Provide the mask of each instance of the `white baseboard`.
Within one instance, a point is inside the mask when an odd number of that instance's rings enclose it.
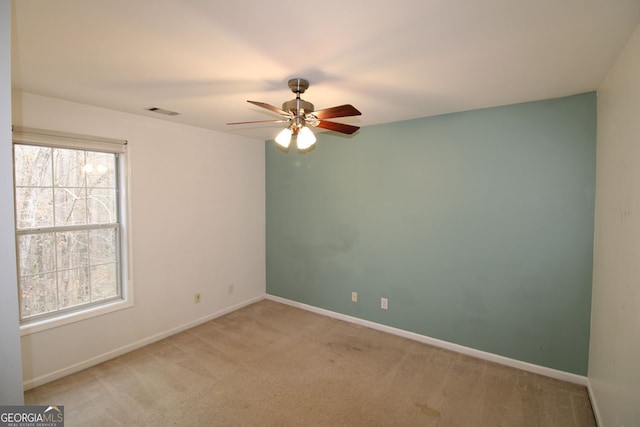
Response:
[[[413,340],[473,357],[489,361],[530,372],[584,386],[588,385],[587,377],[579,375],[537,365],[467,347],[396,328],[373,322],[335,312],[276,296],[267,294],[266,298],[270,300],[341,320],[378,330]]]
[[[587,381],[587,388],[589,397],[596,422],[597,427],[598,426],[604,426],[597,403],[596,399],[595,394],[592,387],[591,381],[589,378]]]
[[[25,391],[91,367],[173,335],[234,311],[264,299],[268,299],[319,314],[378,330],[463,354],[553,378],[585,386],[587,387],[597,421],[599,426],[599,416],[591,387],[586,377],[533,364],[497,355],[392,327],[350,316],[272,295],[267,294],[258,296],[179,326],[110,351],[76,364],[22,382]]]
[[[102,354],[84,361],[23,382],[23,387],[25,391],[58,379],[104,362],[137,349],[153,343],[175,334],[194,327],[259,301],[265,299],[265,295],[260,295],[229,307],[187,323],[143,339]]]

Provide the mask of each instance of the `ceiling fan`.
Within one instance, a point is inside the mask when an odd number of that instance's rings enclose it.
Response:
[[[354,134],[360,127],[326,120],[327,119],[360,115],[362,113],[350,104],[342,105],[315,111],[313,104],[300,98],[300,94],[304,93],[309,86],[309,82],[301,78],[295,78],[288,81],[288,87],[297,95],[295,99],[284,102],[281,109],[266,103],[254,101],[246,101],[252,104],[269,110],[284,117],[279,120],[267,120],[226,123],[232,125],[256,123],[288,123],[287,127],[276,136],[275,140],[282,148],[287,149],[290,144],[292,136],[297,136],[297,148],[301,151],[307,151],[315,144],[316,139],[309,126],[321,128],[346,134]]]

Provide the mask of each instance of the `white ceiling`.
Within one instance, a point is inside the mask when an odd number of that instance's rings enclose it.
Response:
[[[276,114],[244,102],[251,99],[278,106],[295,96],[287,87],[288,78],[304,77],[312,84],[303,97],[320,109],[350,102],[364,113],[359,117],[335,120],[362,126],[574,94],[596,90],[640,20],[640,0],[325,0],[317,2],[293,2],[266,0],[13,0],[12,59],[13,89],[69,100],[265,140],[273,138],[282,124],[226,126],[225,122],[279,118]],[[176,117],[161,116],[144,110],[152,106],[180,112]]]

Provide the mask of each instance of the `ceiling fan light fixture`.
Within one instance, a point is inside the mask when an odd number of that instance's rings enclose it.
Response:
[[[316,141],[316,138],[313,132],[306,125],[299,130],[297,137],[297,148],[303,151],[308,149],[314,145]]]
[[[285,148],[285,149],[289,147],[293,131],[288,127],[279,132],[275,139],[275,142],[283,148]]]

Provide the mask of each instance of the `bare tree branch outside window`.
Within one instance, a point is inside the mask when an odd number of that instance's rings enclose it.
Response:
[[[21,144],[14,144],[14,154],[16,198],[16,221],[19,267],[19,288],[21,320],[28,319],[108,300],[121,295],[118,264],[119,236],[117,154]]]

